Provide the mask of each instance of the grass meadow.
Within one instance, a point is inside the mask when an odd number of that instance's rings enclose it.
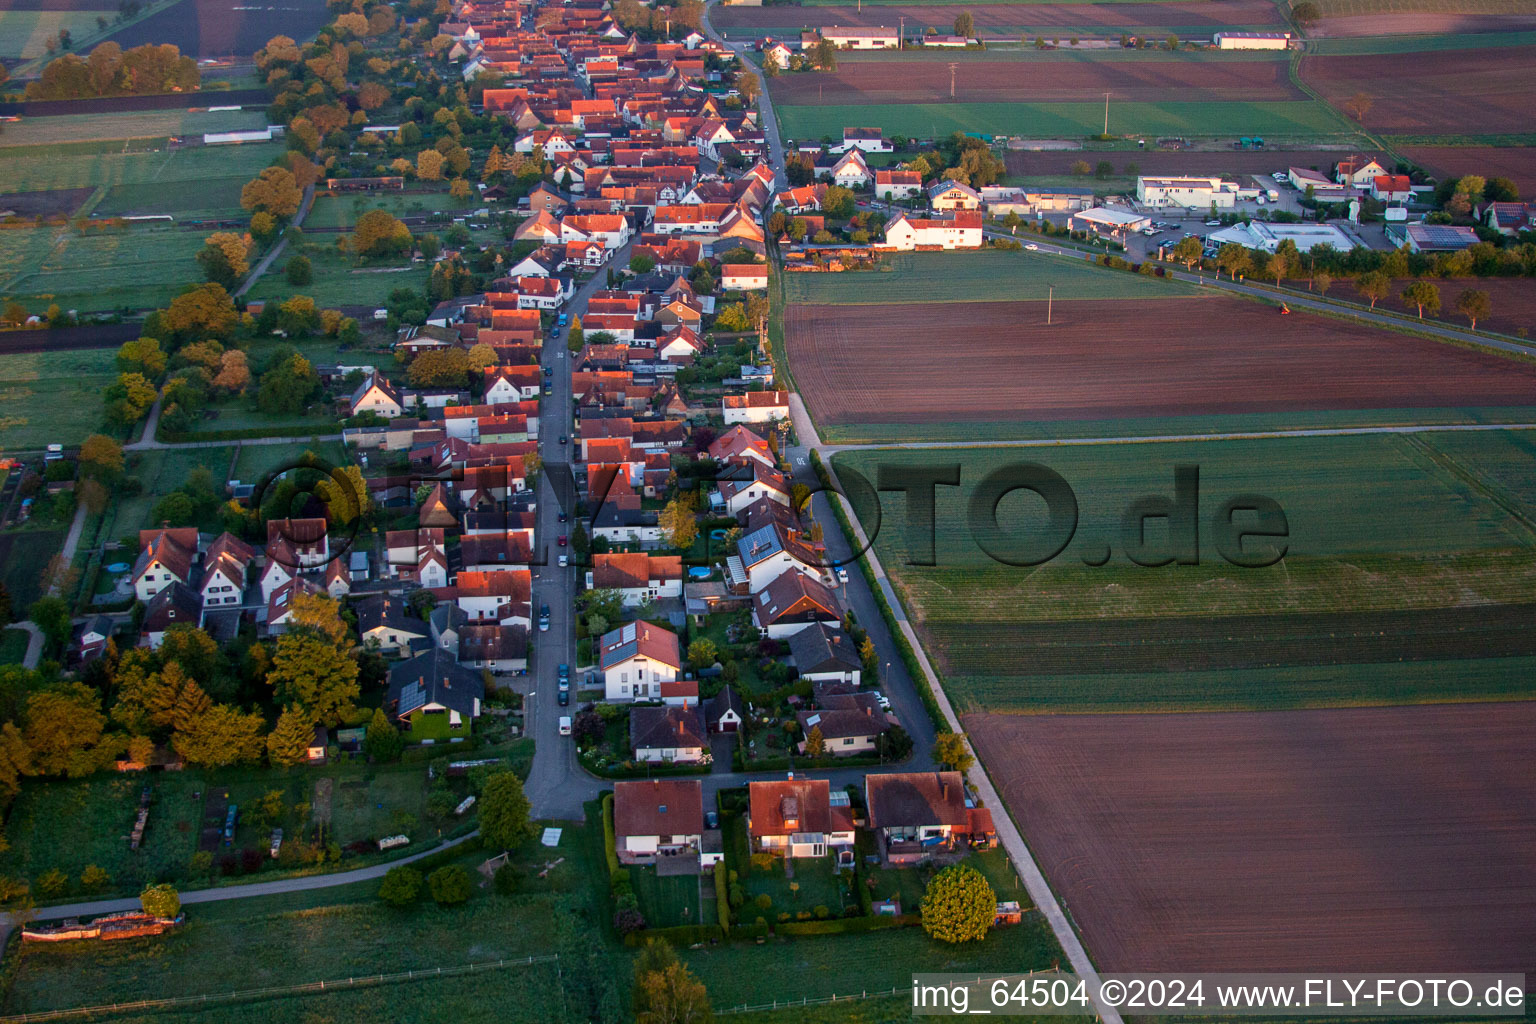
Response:
[[[171,109],[97,114],[82,114],[29,117],[7,126],[3,141],[6,148],[95,141],[106,138],[127,140],[164,138],[177,135],[201,135],[208,132],[260,129],[267,125],[265,112],[257,110],[221,111]]]
[[[439,212],[460,215],[476,206],[475,202],[455,200],[444,190],[440,192],[401,192],[366,195],[318,195],[303,225],[308,229],[321,228],[337,228],[351,230],[363,214],[374,209],[383,209],[397,217],[424,216]],[[436,231],[440,234],[448,226],[413,228],[413,231]]]
[[[207,237],[204,232],[159,228],[132,228],[83,234],[67,228],[44,228],[0,231],[0,294],[29,303],[56,302],[64,308],[90,311],[163,306],[201,276],[194,258]]]
[[[115,352],[111,349],[0,355],[0,450],[39,449],[51,443],[76,444],[101,427],[101,390],[116,380]]]
[[[313,265],[311,284],[296,287],[287,282],[282,268],[291,253],[291,247],[248,293],[250,299],[283,300],[296,294],[310,295],[321,307],[382,307],[389,293],[396,288],[424,289],[431,271],[425,262],[395,266],[357,266],[334,247],[338,234],[309,235],[302,249]]]
[[[57,36],[60,30],[67,30],[77,38],[96,32],[96,17],[101,14],[111,20],[116,14],[104,2],[99,10],[0,10],[0,58],[27,59],[43,56],[47,51],[47,40]]]
[[[882,305],[891,303],[1016,301],[1045,300],[1053,287],[1054,299],[1151,299],[1205,294],[1194,285],[1124,273],[1109,273],[1083,262],[1019,251],[979,250],[974,251],[897,253],[884,257],[876,270],[835,273],[783,273],[785,300],[793,304]]]
[[[45,145],[13,146],[10,131],[0,138],[0,161],[6,172],[0,176],[0,193],[127,184],[198,182],[236,175],[248,180],[286,151],[282,142],[250,143],[236,146],[194,147],[167,149],[159,143],[145,145],[108,134],[103,123],[104,133],[92,137],[101,141]],[[98,117],[115,117],[120,115],[94,115]]]
[[[1173,444],[1093,445],[1052,449],[965,449],[842,453],[835,460],[875,481],[880,465],[960,464],[962,486],[936,488],[935,566],[909,565],[903,496],[884,495],[876,550],[962,706],[999,710],[1276,707],[1529,696],[1536,659],[1498,607],[1525,603],[1536,590],[1536,511],[1530,500],[1536,461],[1525,433],[1484,435],[1383,435]],[[977,481],[1002,465],[1027,461],[1041,463],[1068,480],[1078,504],[1076,532],[1061,554],[1043,565],[1013,567],[991,559],[974,542],[966,503]],[[1121,516],[1142,495],[1173,495],[1174,466],[1199,465],[1200,564],[1145,567],[1131,563]],[[1235,568],[1215,551],[1212,518],[1225,500],[1256,493],[1278,501],[1288,523],[1287,551],[1280,563],[1264,568]],[[998,505],[998,522],[1009,535],[1039,536],[1046,526],[1042,502],[1022,491]],[[1146,530],[1152,547],[1166,551],[1166,526],[1154,519]],[[1108,546],[1109,563],[1090,567]]]
[[[825,136],[840,137],[842,128],[851,124],[882,128],[886,133],[921,138],[943,138],[956,131],[1042,137],[1096,135],[1104,130],[1104,105],[1101,101],[1076,103],[961,103],[776,106],[776,112],[785,138],[816,139]],[[1314,138],[1349,133],[1351,127],[1327,105],[1313,101],[1116,103],[1110,100],[1109,131],[1114,134],[1205,136],[1260,134],[1272,142],[1282,138]]]
[[[179,220],[241,218],[247,216],[240,206],[240,191],[250,179],[249,175],[204,178],[178,183],[174,189],[167,189],[163,183],[153,182],[113,185],[92,211],[92,215],[99,218],[139,215],[171,215]]]

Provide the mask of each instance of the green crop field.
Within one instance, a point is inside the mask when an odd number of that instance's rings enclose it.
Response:
[[[118,216],[167,214],[181,220],[191,218],[242,218],[248,215],[240,207],[240,191],[250,179],[249,174],[181,182],[174,188],[167,188],[165,184],[150,182],[112,186],[91,212],[94,217],[103,218]]]
[[[7,126],[3,141],[6,148],[93,141],[104,139],[142,139],[263,128],[267,123],[265,113],[259,110],[219,111],[172,109],[99,114],[87,114],[28,117]]]
[[[56,10],[0,10],[0,58],[29,59],[47,54],[47,42],[62,30],[67,30],[77,38],[96,31],[96,17],[101,14],[111,20],[116,14],[103,3],[101,10],[60,11]]]
[[[1536,507],[1530,502],[1536,455],[1527,432],[1481,434],[1378,435],[1173,444],[1094,445],[1056,449],[977,449],[841,453],[835,460],[874,481],[880,465],[960,464],[961,487],[937,487],[936,566],[908,566],[902,496],[885,494],[877,551],[961,705],[994,710],[1262,707],[1529,696],[1536,651],[1526,640],[1525,616],[1500,609],[1530,601],[1536,590]],[[977,481],[1001,465],[1029,461],[1045,465],[1069,481],[1079,507],[1076,531],[1062,554],[1042,565],[1018,567],[994,561],[972,539],[967,502]],[[1180,463],[1199,466],[1199,564],[1149,568],[1131,563],[1121,516],[1142,495],[1172,496],[1174,467]],[[1233,567],[1217,551],[1215,516],[1224,501],[1248,493],[1278,501],[1288,522],[1287,556],[1264,569]],[[1040,501],[1021,492],[998,507],[1004,531],[1039,536],[1045,525]],[[1167,527],[1152,519],[1146,530],[1153,551],[1166,551]],[[1088,566],[1109,546],[1113,554],[1103,567]]]
[[[1104,127],[1104,103],[1078,103],[988,103],[886,104],[823,106],[775,106],[783,136],[792,139],[815,139],[824,136],[840,137],[843,127],[852,124],[882,128],[886,133],[938,139],[957,131],[1041,137],[1098,134]],[[1109,131],[1114,134],[1209,136],[1261,134],[1273,142],[1282,138],[1313,138],[1349,133],[1352,128],[1328,105],[1312,101],[1115,103],[1110,101]]]
[[[979,250],[975,251],[902,253],[885,257],[878,270],[837,273],[784,273],[785,300],[802,304],[875,305],[893,303],[1045,300],[1053,284],[1055,299],[1150,299],[1202,295],[1196,286],[1124,273],[1110,273],[1079,261],[1019,251]]]
[[[310,284],[298,287],[289,284],[282,273],[289,253],[284,254],[273,267],[250,291],[248,298],[283,300],[296,294],[308,295],[323,307],[363,306],[382,307],[391,290],[404,287],[418,292],[425,287],[431,270],[424,262],[394,266],[356,266],[335,248],[336,235],[309,235],[303,247],[304,254],[311,260],[313,278]]]
[[[1402,14],[1420,12],[1472,15],[1503,15],[1536,13],[1536,4],[1529,0],[1317,0],[1324,18],[1363,15]]]
[[[166,150],[158,143],[149,144],[117,141],[10,147],[11,133],[0,136],[0,164],[6,173],[0,174],[0,193],[126,184],[186,182],[200,182],[212,178],[243,176],[248,180],[286,151],[281,142],[208,147],[198,146]]]
[[[64,308],[90,311],[163,306],[200,277],[195,259],[205,240],[204,232],[172,229],[134,228],[86,234],[63,228],[33,228],[0,232],[0,293],[34,307],[55,301]]]
[[[1536,31],[1461,34],[1451,35],[1412,35],[1316,38],[1307,40],[1307,53],[1319,55],[1357,55],[1422,52],[1426,51],[1479,49],[1488,47],[1529,46],[1536,44]]]
[[[37,450],[51,443],[76,444],[100,427],[101,390],[116,379],[115,354],[109,350],[86,350],[51,353],[0,355],[0,451]]]

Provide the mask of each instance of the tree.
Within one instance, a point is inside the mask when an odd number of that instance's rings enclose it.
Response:
[[[273,731],[265,738],[269,761],[275,766],[290,767],[304,763],[308,760],[308,750],[314,738],[314,724],[302,710],[290,709],[280,713]]]
[[[1070,174],[1077,176],[1086,176],[1091,173],[1092,168],[1085,160],[1077,160],[1071,165]]]
[[[298,413],[319,390],[319,379],[310,362],[301,355],[293,353],[262,376],[257,396],[257,405],[262,411],[270,415]]]
[[[500,179],[507,167],[507,161],[499,146],[493,144],[482,169],[482,180],[490,185]]]
[[[1344,102],[1343,109],[1356,120],[1362,122],[1374,106],[1374,100],[1368,93],[1358,92]]]
[[[219,283],[209,282],[185,291],[174,299],[164,313],[164,323],[180,337],[197,335],[203,338],[227,338],[241,319],[227,290]]]
[[[1300,27],[1304,28],[1314,24],[1321,18],[1321,11],[1318,5],[1312,0],[1301,0],[1292,6],[1291,15],[1296,24]]]
[[[1520,196],[1519,189],[1515,182],[1506,177],[1495,177],[1488,180],[1483,191],[1484,197],[1490,201],[1505,202],[1514,202],[1519,200]]]
[[[819,725],[814,725],[807,734],[804,745],[806,755],[817,759],[826,753],[826,744],[824,735]]]
[[[1422,280],[1411,281],[1400,295],[1405,303],[1417,307],[1418,318],[1422,319],[1426,308],[1432,316],[1437,313],[1441,306],[1441,299],[1438,287],[1431,282]]]
[[[852,191],[842,186],[833,185],[828,188],[822,202],[822,212],[829,217],[843,219],[851,216],[856,208],[856,200]]]
[[[265,746],[263,740],[264,718],[259,712],[246,713],[231,705],[217,704],[195,718],[173,736],[172,746],[187,763],[211,767],[222,767],[259,761]]]
[[[1294,242],[1289,239],[1284,239],[1277,247],[1276,251],[1270,255],[1267,267],[1268,274],[1274,277],[1278,288],[1283,279],[1294,271],[1299,263],[1299,255]]]
[[[734,84],[744,103],[748,106],[754,105],[761,92],[761,85],[755,74],[749,70],[743,70],[735,76]]]
[[[657,519],[668,546],[685,551],[691,547],[698,535],[698,526],[695,509],[696,492],[691,490],[681,490],[664,508]]]
[[[383,208],[368,211],[359,218],[351,239],[352,251],[361,257],[398,255],[410,247],[412,239],[409,228]]]
[[[233,394],[243,392],[249,383],[250,375],[245,353],[241,351],[232,349],[222,354],[218,373],[211,382],[213,388]]]
[[[718,657],[718,648],[714,641],[707,637],[700,637],[689,644],[687,651],[689,661],[696,669],[712,666]]]
[[[434,901],[441,906],[462,904],[468,900],[472,892],[472,883],[469,875],[463,867],[457,864],[450,864],[439,868],[426,877],[427,884]]]
[[[534,828],[529,818],[531,806],[524,793],[522,781],[511,771],[499,771],[487,778],[479,798],[479,815],[482,840],[491,848],[510,849],[520,846],[534,835]]]
[[[63,683],[31,695],[26,702],[26,727],[23,737],[37,774],[79,777],[91,774],[104,763],[103,751],[99,750],[107,719],[100,709],[100,700],[96,691],[80,683]]]
[[[1324,271],[1318,271],[1313,274],[1311,281],[1312,287],[1321,295],[1325,295],[1333,282],[1332,276]]]
[[[249,272],[247,243],[248,239],[231,232],[217,232],[206,239],[204,248],[197,254],[196,259],[206,279],[231,288]]]
[[[1248,249],[1239,243],[1229,242],[1223,244],[1218,250],[1216,261],[1218,271],[1225,270],[1234,281],[1240,275],[1248,273],[1252,268],[1252,259]]]
[[[1487,291],[1472,289],[1466,289],[1459,294],[1455,302],[1455,310],[1468,318],[1472,329],[1476,329],[1478,319],[1488,317],[1491,313],[1491,300]]]
[[[82,888],[88,892],[98,892],[107,887],[111,882],[111,876],[107,871],[95,864],[88,864],[81,873],[80,882]]]
[[[366,730],[363,742],[363,750],[370,760],[383,763],[398,760],[404,748],[404,738],[382,709],[375,709]]]
[[[642,252],[636,252],[631,258],[628,265],[630,270],[636,274],[645,274],[654,269],[656,265],[655,259],[649,254]]]
[[[289,258],[285,266],[285,278],[290,285],[299,286],[305,286],[311,284],[313,277],[312,264],[309,258],[301,254],[295,254]]]
[[[1178,50],[1180,45],[1179,37],[1175,34],[1170,33],[1166,38],[1166,43],[1169,50],[1174,51]]]
[[[68,604],[57,596],[45,596],[33,602],[29,611],[30,618],[39,627],[54,650],[62,650],[69,640],[72,632],[71,616]]]
[[[996,916],[996,898],[992,888],[983,875],[968,866],[956,865],[941,870],[929,883],[920,904],[922,928],[932,937],[947,943],[956,944],[983,939]]]
[[[35,769],[31,753],[21,732],[14,723],[6,722],[0,729],[0,803],[7,803],[19,793],[21,776],[34,773]]]
[[[177,889],[168,882],[147,886],[140,894],[141,907],[145,913],[161,919],[173,919],[180,913],[181,901]]]
[[[946,768],[963,773],[967,772],[974,762],[974,758],[967,748],[962,734],[954,733],[942,733],[936,737],[932,753],[935,761]]]
[[[468,354],[465,350],[457,348],[442,348],[424,351],[413,359],[407,370],[408,379],[412,387],[420,388],[435,387],[463,387],[468,379],[471,367]]]
[[[639,971],[638,960],[635,981],[636,995],[634,1003],[636,1024],[705,1024],[713,1018],[706,988],[681,963],[673,962],[658,970]]]
[[[1182,238],[1174,248],[1172,254],[1175,260],[1183,264],[1190,269],[1202,259],[1203,247],[1199,238],[1195,237]]]
[[[813,66],[819,70],[831,72],[836,70],[837,66],[836,46],[830,40],[822,38],[812,47],[811,58]]]
[[[1391,287],[1391,278],[1386,274],[1380,271],[1369,271],[1358,278],[1355,283],[1356,290],[1364,298],[1368,300],[1372,310],[1379,301],[1387,296]]]
[[[441,180],[445,163],[444,155],[433,148],[420,151],[417,155],[415,168],[417,177],[425,181],[434,181]]]
[[[974,34],[974,21],[971,11],[963,11],[955,18],[953,27],[955,35],[970,39]]]
[[[472,189],[467,179],[460,177],[456,177],[451,181],[450,186],[449,193],[451,197],[457,200],[462,201],[469,199],[472,193]]]
[[[164,372],[167,364],[167,354],[162,350],[158,338],[142,337],[122,344],[117,352],[116,364],[119,371],[127,373],[138,373],[151,380],[159,378]]]
[[[1098,162],[1095,168],[1095,177],[1101,180],[1107,179],[1113,175],[1113,164],[1107,160],[1103,160]]]
[[[241,207],[249,211],[265,211],[280,219],[291,218],[298,210],[302,201],[302,192],[292,171],[282,167],[269,167],[262,170],[258,176],[243,187],[241,193]]]
[[[351,653],[351,642],[335,601],[324,595],[299,595],[293,601],[291,626],[278,640],[267,680],[283,707],[300,707],[316,722],[334,724],[340,721],[359,695],[357,662]]]
[[[112,481],[121,475],[125,464],[122,444],[114,438],[99,434],[92,434],[85,439],[80,450],[79,461],[81,473],[101,480]]]
[[[408,906],[416,902],[421,892],[424,880],[421,871],[407,865],[390,868],[383,877],[378,894],[380,899],[388,905],[399,908]]]

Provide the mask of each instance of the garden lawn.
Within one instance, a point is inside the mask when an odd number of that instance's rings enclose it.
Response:
[[[776,106],[782,132],[787,139],[817,139],[825,136],[840,137],[842,128],[850,124],[882,128],[886,133],[921,138],[944,138],[956,131],[1036,137],[1096,135],[1104,130],[1104,103],[1049,103],[859,104],[834,106]],[[1350,132],[1350,126],[1331,108],[1315,101],[1115,103],[1111,96],[1108,131],[1113,134],[1208,136],[1259,134],[1269,138],[1313,138]]]
[[[13,614],[20,618],[33,601],[41,595],[41,579],[52,556],[60,550],[65,536],[65,531],[61,528],[52,530],[36,529],[11,530],[0,534],[0,582],[4,583],[12,598]]]
[[[654,866],[629,866],[631,882],[648,926],[653,928],[715,923],[715,908],[711,904],[707,918],[701,916],[700,875],[660,876]]]
[[[0,450],[40,449],[51,443],[74,445],[101,428],[101,391],[117,379],[114,351],[107,349],[0,355]]]
[[[279,142],[210,147],[199,146],[167,150],[157,144],[147,146],[119,140],[95,142],[10,147],[10,134],[0,136],[0,160],[6,171],[0,178],[0,193],[124,184],[190,182],[195,191],[207,180],[233,176],[254,177],[264,167],[285,154],[285,146]]]
[[[398,218],[419,218],[442,212],[449,215],[448,222],[437,225],[410,225],[414,233],[440,233],[451,225],[451,216],[460,216],[477,205],[474,200],[460,201],[450,196],[445,186],[440,192],[390,192],[365,195],[323,195],[316,198],[304,224],[306,229],[339,228],[350,231],[365,212],[382,208]]]
[[[914,972],[944,972],[963,973],[1020,972],[1051,967],[1062,959],[1058,945],[1038,914],[1028,915],[1020,926],[995,929],[982,941],[953,947],[936,941],[916,926],[862,933],[772,940],[765,944],[731,943],[678,952],[686,964],[704,981],[716,1006],[756,1005],[787,1001],[910,987]]]
[[[15,628],[8,628],[0,632],[0,664],[20,664],[24,658],[31,635],[24,630]]]
[[[793,878],[787,875],[784,858],[775,858],[775,866],[765,871],[754,867],[745,882],[747,904],[740,909],[742,920],[750,922],[759,914],[771,922],[776,921],[780,914],[788,913],[793,920],[800,912],[813,912],[817,906],[825,906],[833,918],[841,916],[845,907],[858,905],[857,897],[849,891],[848,880],[852,875],[840,876],[834,866],[834,859],[830,855],[822,858],[802,858],[792,861]],[[753,902],[761,894],[769,894],[773,905],[765,911],[755,906]],[[798,891],[791,889],[791,884],[798,885]]]
[[[191,470],[199,466],[207,468],[212,475],[216,492],[230,477],[229,470],[236,454],[233,445],[225,447],[164,449],[128,452],[125,461],[125,475],[135,478],[142,484],[142,491],[133,495],[117,494],[110,512],[111,519],[102,534],[109,539],[132,537],[136,539],[137,531],[157,525],[153,520],[152,512],[156,503],[182,486]]]
[[[900,253],[884,257],[876,270],[835,273],[784,273],[785,299],[792,304],[881,305],[892,303],[1046,300],[1052,285],[1055,299],[1149,299],[1203,295],[1195,286],[1122,272],[1112,272],[1086,263],[1020,251],[980,250],[961,252]]]

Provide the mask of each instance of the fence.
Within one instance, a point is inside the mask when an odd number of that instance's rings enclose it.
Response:
[[[481,971],[559,962],[558,953],[517,959],[510,959],[315,982],[291,986],[244,990],[195,996],[170,997],[0,1016],[0,1022],[36,1022],[144,1010],[157,1010],[253,1001],[416,981],[476,973]]]

